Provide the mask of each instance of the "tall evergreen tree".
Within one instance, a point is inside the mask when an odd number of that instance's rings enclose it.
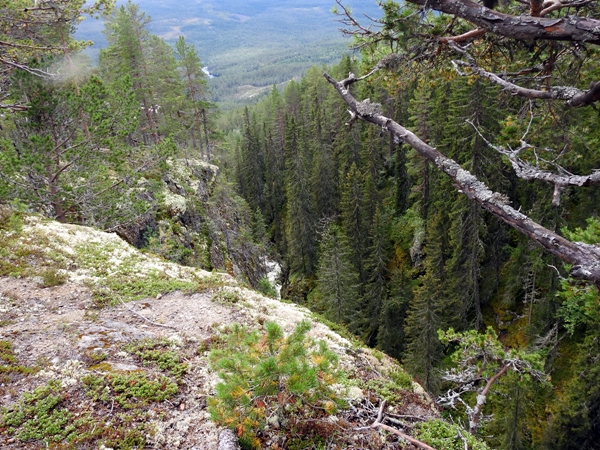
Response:
[[[386,221],[386,218],[378,205],[375,211],[369,235],[371,244],[365,266],[368,279],[363,298],[363,308],[366,321],[364,333],[366,343],[374,347],[377,343],[377,339],[382,317],[382,312],[384,304],[389,304],[387,301],[389,286],[389,272],[388,267],[390,256],[389,232]]]
[[[288,253],[287,257],[292,272],[303,275],[311,275],[314,271],[316,260],[316,223],[309,182],[309,161],[305,151],[303,131],[297,126],[294,118],[290,117],[287,122],[284,147],[286,158],[286,190],[287,204],[286,219],[287,231],[286,235]]]
[[[345,178],[341,188],[341,200],[340,204],[342,228],[349,241],[353,243],[352,249],[351,260],[359,276],[359,280],[361,284],[361,295],[366,281],[366,272],[364,263],[365,259],[366,250],[368,246],[368,224],[365,219],[364,182],[364,176],[353,162]]]
[[[406,332],[408,341],[405,357],[406,365],[429,392],[437,393],[439,386],[439,375],[437,369],[437,365],[441,359],[442,349],[438,336],[438,329],[445,329],[444,323],[454,312],[447,313],[452,307],[445,304],[444,285],[446,260],[448,243],[444,234],[446,218],[442,212],[435,212],[428,224],[425,252],[427,256],[424,263],[425,272],[419,279],[420,286],[416,289],[408,313],[406,321]]]
[[[129,1],[117,9],[113,13],[105,22],[105,32],[109,47],[100,51],[100,67],[103,78],[109,80],[114,80],[119,77],[128,76],[132,81],[134,90],[142,111],[139,126],[142,144],[151,144],[159,142],[159,107],[152,83],[151,76],[152,72],[149,65],[149,54],[151,50],[151,35],[146,27],[151,20],[145,13],[141,12],[139,6]]]
[[[248,108],[244,108],[243,125],[243,132],[240,146],[238,176],[240,184],[240,189],[244,197],[248,202],[252,209],[264,209],[265,205],[264,194],[265,196],[265,166],[264,157],[262,149],[264,144],[261,140],[260,134],[255,113],[251,116]]]
[[[185,90],[184,100],[181,106],[183,111],[178,114],[178,117],[183,114],[184,119],[189,114],[191,120],[188,121],[189,133],[192,143],[192,147],[199,150],[201,155],[203,154],[208,160],[210,156],[208,145],[204,146],[202,138],[203,118],[203,112],[208,105],[206,98],[208,90],[206,75],[202,69],[203,67],[194,46],[186,42],[184,37],[181,35],[175,45],[175,55],[178,61],[178,65]]]
[[[323,310],[328,318],[337,322],[348,324],[352,330],[360,323],[358,284],[358,277],[350,260],[351,250],[341,229],[334,224],[330,224],[323,233],[320,245],[320,255],[317,273],[317,290],[319,298],[317,307]]]

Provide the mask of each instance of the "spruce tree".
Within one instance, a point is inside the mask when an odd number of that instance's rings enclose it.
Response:
[[[153,72],[150,55],[153,49],[160,51],[159,45],[146,28],[151,19],[145,13],[141,12],[139,6],[129,1],[117,9],[105,21],[105,33],[109,46],[105,49],[101,50],[99,63],[101,72],[103,78],[111,81],[123,76],[127,76],[131,79],[136,96],[142,110],[139,126],[140,143],[148,145],[158,143],[161,139],[159,127],[161,101],[155,92],[156,86],[153,85]]]
[[[244,127],[240,146],[239,163],[239,171],[240,189],[242,194],[252,209],[264,209],[265,205],[264,197],[265,193],[265,163],[262,148],[264,144],[261,139],[255,113],[251,116],[248,108],[244,108],[243,125]]]
[[[389,232],[385,217],[379,206],[376,206],[373,220],[369,234],[371,245],[368,250],[368,257],[366,261],[365,267],[367,275],[367,282],[363,299],[363,308],[366,321],[364,333],[367,344],[375,346],[381,319],[382,309],[387,300],[389,287],[389,274],[388,265],[390,257]]]
[[[362,292],[366,281],[365,258],[366,250],[368,246],[368,224],[365,218],[364,176],[353,162],[345,178],[341,188],[341,200],[340,204],[342,228],[349,241],[353,243],[351,254],[351,260],[355,269],[358,274]]]
[[[309,182],[310,166],[308,158],[305,152],[304,137],[303,131],[297,126],[294,118],[290,117],[287,122],[284,147],[286,164],[285,187],[287,202],[286,221],[287,259],[292,272],[302,275],[311,275],[314,271],[316,260],[316,223]]]
[[[445,234],[445,227],[446,217],[440,212],[436,212],[430,220],[428,225],[425,252],[427,256],[423,264],[425,272],[419,279],[419,287],[415,289],[414,296],[411,302],[406,321],[406,332],[408,343],[406,348],[405,361],[412,374],[416,377],[429,392],[437,393],[439,386],[439,378],[437,366],[442,356],[442,348],[438,336],[438,329],[445,329],[444,325],[449,313],[454,314],[445,303],[444,287],[443,282],[445,278],[445,266],[447,255],[447,242]]]
[[[320,254],[317,272],[317,288],[318,296],[317,307],[322,310],[328,318],[336,322],[348,324],[352,330],[361,324],[359,309],[358,275],[351,262],[351,249],[341,229],[336,224],[329,224],[323,233],[319,247]]]

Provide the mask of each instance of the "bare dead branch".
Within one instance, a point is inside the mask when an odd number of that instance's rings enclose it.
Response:
[[[540,180],[561,188],[569,186],[586,187],[600,183],[600,170],[595,170],[591,175],[561,175],[544,170],[539,167],[541,158],[537,157],[535,166],[520,158],[518,154],[527,149],[533,149],[534,147],[525,142],[524,139],[529,130],[530,122],[528,128],[521,139],[521,146],[515,150],[505,148],[501,146],[495,145],[488,141],[472,121],[469,120],[465,121],[472,126],[487,145],[508,158],[517,176],[525,180]],[[555,165],[562,173],[568,173],[566,170],[554,162],[542,160],[542,162]],[[555,190],[555,197],[557,193]]]
[[[14,112],[17,111],[25,111],[29,109],[29,106],[24,105],[20,104],[0,104],[0,109],[7,109]]]
[[[463,168],[457,163],[423,141],[410,131],[391,119],[377,112],[371,108],[364,109],[364,103],[357,101],[347,88],[357,80],[354,74],[339,82],[335,80],[328,74],[324,72],[324,77],[333,85],[355,115],[360,119],[376,125],[390,133],[398,143],[402,142],[411,146],[421,155],[432,162],[440,170],[447,174],[454,182],[460,192],[509,225],[530,238],[552,254],[567,262],[574,264],[570,273],[573,278],[588,280],[600,287],[600,248],[579,242],[572,242],[552,231],[533,221],[527,216],[509,205],[504,195],[492,191],[472,174]]]
[[[117,299],[122,303],[123,307],[136,316],[149,323],[154,326],[171,329],[176,330],[177,330],[177,328],[172,326],[161,324],[154,322],[130,308],[127,305],[122,299],[120,296],[117,296]]]
[[[510,364],[506,364],[495,374],[487,381],[486,385],[482,391],[477,395],[476,404],[472,411],[469,411],[469,432],[474,435],[479,427],[482,409],[486,402],[488,394],[493,384],[502,376],[506,373],[511,366]]]
[[[0,47],[4,46],[16,48],[20,48],[36,50],[49,51],[66,51],[68,47],[59,47],[41,46],[31,45],[12,42],[4,41],[0,41]]]
[[[542,17],[546,16],[551,12],[565,8],[574,7],[582,7],[587,5],[593,3],[594,0],[576,0],[572,1],[550,0],[545,0],[543,3],[543,10],[538,14]]]
[[[596,82],[587,92],[581,92],[574,94],[572,98],[568,102],[567,100],[567,105],[570,106],[577,107],[589,105],[599,100],[600,100],[600,82]]]
[[[385,400],[382,400],[379,410],[377,418],[373,424],[368,428],[381,428],[392,433],[397,435],[419,448],[426,450],[435,450],[434,448],[421,441],[418,440],[394,428],[384,424],[382,422],[384,415],[383,413],[386,402]]]
[[[57,73],[52,73],[38,69],[29,67],[29,66],[12,61],[4,58],[0,58],[0,63],[19,69],[23,70],[31,74],[39,76],[45,78],[53,78],[61,75]]]
[[[346,26],[353,27],[358,31],[358,34],[364,37],[369,36],[371,37],[376,35],[377,33],[373,31],[369,28],[362,26],[352,15],[351,10],[342,4],[341,0],[335,0],[337,5],[341,8],[342,12],[337,14],[343,18],[337,20],[341,23]],[[351,31],[344,29],[339,30],[344,34],[348,35],[352,35],[357,33],[356,31]]]
[[[456,71],[462,76],[467,75],[457,67],[467,67],[473,72],[482,77],[487,79],[500,86],[505,90],[515,95],[526,98],[532,99],[555,100],[564,100],[566,106],[575,107],[588,106],[600,100],[600,82],[594,83],[588,91],[582,91],[577,88],[570,86],[552,86],[545,90],[540,90],[525,88],[509,81],[494,73],[485,70],[477,65],[474,58],[467,52],[465,48],[461,47],[453,41],[447,41],[449,46],[466,57],[467,61],[457,60],[452,61]]]

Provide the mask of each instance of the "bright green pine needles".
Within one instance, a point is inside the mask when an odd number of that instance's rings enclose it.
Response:
[[[218,370],[221,381],[216,388],[216,397],[209,399],[209,410],[212,420],[236,431],[244,448],[257,448],[261,444],[254,433],[265,426],[266,421],[284,427],[288,419],[317,418],[335,413],[342,401],[331,387],[340,378],[337,369],[338,357],[322,341],[316,342],[307,336],[310,326],[309,322],[303,320],[289,336],[285,337],[280,326],[271,322],[265,323],[265,332],[251,332],[244,327],[236,324],[224,336],[224,347],[211,351],[209,358],[213,370]]]

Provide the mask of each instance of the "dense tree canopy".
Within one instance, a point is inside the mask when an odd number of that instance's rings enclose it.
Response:
[[[267,229],[285,264],[284,295],[347,325],[369,343],[399,357],[425,387],[434,394],[452,387],[439,369],[453,366],[447,355],[454,349],[441,342],[437,330],[482,331],[490,324],[497,331],[502,348],[511,347],[541,363],[556,387],[570,393],[553,399],[540,376],[527,380],[520,371],[505,371],[487,387],[481,376],[472,387],[478,392],[485,390],[488,403],[478,406],[471,396],[456,411],[462,421],[479,414],[482,422],[471,429],[487,436],[493,448],[568,448],[589,444],[596,434],[595,416],[600,400],[589,378],[599,367],[592,357],[600,307],[597,290],[600,258],[597,215],[599,154],[595,87],[599,75],[595,38],[573,30],[568,37],[569,23],[584,27],[594,22],[595,4],[584,2],[503,3],[494,10],[475,3],[450,0],[403,5],[382,1],[383,18],[378,21],[355,17],[340,4],[338,16],[362,53],[361,64],[347,57],[320,80],[317,68],[308,72],[299,84],[295,81],[243,115],[232,114],[230,140],[233,148],[231,165],[241,193],[263,212]],[[251,154],[255,157],[251,174],[245,172]],[[274,194],[279,182],[288,188]],[[579,369],[587,375],[573,377]]]
[[[474,175],[400,124],[384,114],[380,106],[367,100],[357,101],[349,90],[350,85],[383,70],[399,74],[400,79],[407,77],[401,72],[414,70],[409,64],[416,64],[423,68],[451,63],[459,75],[472,78],[479,77],[498,85],[510,94],[530,100],[529,117],[524,116],[522,104],[516,110],[527,122],[517,148],[507,144],[494,144],[484,137],[483,124],[466,119],[488,145],[509,159],[518,177],[529,180],[541,180],[554,185],[554,205],[560,204],[560,192],[567,186],[587,186],[599,182],[598,171],[588,175],[575,175],[562,166],[565,154],[577,151],[570,142],[565,142],[561,153],[555,150],[558,143],[551,140],[541,143],[533,122],[541,116],[532,109],[540,107],[535,100],[546,100],[549,104],[541,107],[551,111],[554,106],[552,100],[560,100],[564,108],[592,105],[599,98],[600,83],[592,81],[589,90],[578,89],[582,77],[591,75],[587,69],[597,49],[585,46],[600,43],[594,34],[600,21],[593,17],[593,7],[579,2],[541,2],[534,0],[515,6],[508,4],[499,12],[469,1],[423,2],[417,0],[409,2],[426,8],[409,14],[411,7],[403,8],[392,2],[385,3],[386,16],[379,23],[381,30],[374,31],[359,24],[352,16],[350,11],[342,6],[342,22],[353,27],[345,32],[357,36],[361,45],[370,48],[374,57],[378,52],[382,57],[370,73],[359,79],[353,74],[339,82],[325,74],[351,108],[352,121],[362,119],[388,130],[398,142],[407,143],[451,178],[458,189],[474,201],[557,256],[573,265],[570,272],[572,277],[592,281],[600,287],[600,250],[582,243],[574,243],[534,221],[511,206],[506,196],[492,190]],[[430,8],[452,16],[434,16],[422,21],[414,16],[424,14]],[[553,160],[542,159],[536,153],[541,151],[555,152]],[[410,46],[417,39],[424,42]],[[549,14],[557,18],[546,18]]]

